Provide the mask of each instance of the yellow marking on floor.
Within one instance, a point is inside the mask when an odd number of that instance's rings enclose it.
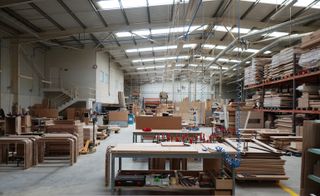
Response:
[[[290,188],[286,186],[279,182],[278,184],[281,189],[290,194],[290,196],[298,196],[300,195],[295,192]]]

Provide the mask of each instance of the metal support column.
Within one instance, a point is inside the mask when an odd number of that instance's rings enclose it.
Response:
[[[174,104],[175,95],[174,97],[175,93],[175,75],[173,70],[172,75],[172,101]]]
[[[13,95],[12,105],[16,105],[19,109],[20,105],[19,101],[20,83],[20,76],[19,78],[20,70],[20,64],[19,45],[17,41],[16,40],[12,40],[10,44],[10,52],[11,60],[10,58],[11,74],[11,79],[10,90]],[[21,111],[16,111],[19,112]]]
[[[197,78],[195,78],[194,89],[194,101],[198,100],[197,99]]]
[[[219,102],[223,101],[222,100],[222,66],[220,66],[219,79]]]

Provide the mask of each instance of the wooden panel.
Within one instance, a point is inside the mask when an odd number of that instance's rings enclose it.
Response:
[[[113,112],[109,112],[109,121],[128,121],[128,111],[111,111]]]
[[[153,129],[182,129],[182,122],[181,117],[162,117],[144,116],[137,116],[136,119],[136,129],[150,128]]]
[[[313,169],[314,165],[319,159],[319,155],[316,155],[309,152],[308,151],[309,148],[320,148],[320,120],[316,120],[318,121],[304,121],[303,128],[304,126],[303,137],[303,151],[302,149],[303,155],[302,159],[301,182],[301,194],[299,194],[303,196],[305,195],[309,195],[312,193],[316,194],[320,194],[320,185],[312,180],[308,179],[308,175],[313,174]]]

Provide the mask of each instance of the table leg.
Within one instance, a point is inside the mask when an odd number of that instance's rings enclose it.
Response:
[[[120,157],[118,158],[119,164],[118,170],[120,170],[118,171],[122,170],[122,158]]]
[[[235,180],[235,170],[232,166],[232,179],[233,183],[232,194],[233,196],[236,195],[235,192],[235,185],[236,187]]]
[[[111,157],[111,184],[110,186],[112,195],[114,193],[115,181],[115,158],[112,154]]]

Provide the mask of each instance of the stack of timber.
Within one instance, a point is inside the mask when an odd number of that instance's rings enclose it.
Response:
[[[301,48],[305,49],[309,49],[316,48],[320,45],[320,30],[318,30],[314,32],[309,35],[303,37],[301,41]]]
[[[257,90],[255,94],[249,99],[247,99],[245,100],[246,104],[246,106],[253,108],[260,108],[262,106],[263,100],[262,91]]]
[[[298,142],[302,143],[302,136],[271,136],[272,143],[271,144],[274,148],[279,149],[285,151],[293,151],[293,149],[290,149],[291,143],[292,142]],[[296,148],[298,149],[294,152],[301,152],[302,149],[300,149]]]
[[[305,69],[307,69],[316,68],[320,66],[320,47],[311,50],[305,51],[306,52],[302,54],[300,59],[299,61],[299,65],[300,65]]]
[[[292,132],[293,128],[293,124],[292,115],[276,115],[276,119],[274,120],[275,126],[275,128],[284,132]]]
[[[264,65],[264,70],[263,74],[264,72],[263,79],[266,81],[268,81],[272,79],[272,77],[271,72],[272,68],[270,63],[268,63]]]
[[[301,49],[297,47],[291,47],[282,50],[277,54],[272,57],[271,69],[270,74],[272,77],[272,79],[276,79],[281,78],[284,76],[289,76],[293,74],[294,74],[294,56],[295,54],[296,58],[295,60],[299,59],[301,53]]]
[[[49,133],[68,133],[72,134],[76,136],[78,141],[78,148],[77,146],[78,153],[84,145],[83,125],[84,124],[79,122],[81,121],[63,120],[56,120],[55,122],[54,120],[54,125],[47,126],[46,128],[46,132]]]
[[[246,86],[256,84],[258,84],[262,82],[264,75],[264,65],[271,62],[271,59],[269,58],[254,58],[252,61],[252,65],[246,68],[245,67],[244,85]]]
[[[240,165],[241,166],[235,169],[236,175],[236,180],[263,180],[268,181],[287,180],[288,178],[285,173],[284,165],[286,161],[281,159],[281,154],[275,149],[255,139],[249,139],[247,140],[242,140],[240,144],[241,156]],[[225,139],[229,144],[235,148],[237,148],[237,143],[236,139]]]
[[[291,108],[292,106],[292,94],[289,92],[279,92],[272,90],[268,90],[265,92],[264,99],[264,107],[271,108]]]
[[[255,129],[256,131],[256,137],[258,140],[263,142],[267,144],[270,144],[272,141],[271,137],[274,136],[291,136],[293,135],[292,131],[288,131],[279,129]]]
[[[310,84],[304,84],[300,86],[296,89],[299,90],[302,94],[302,96],[298,98],[298,108],[304,109],[304,108],[308,109],[309,108],[320,108],[320,99],[319,90],[319,86]]]

